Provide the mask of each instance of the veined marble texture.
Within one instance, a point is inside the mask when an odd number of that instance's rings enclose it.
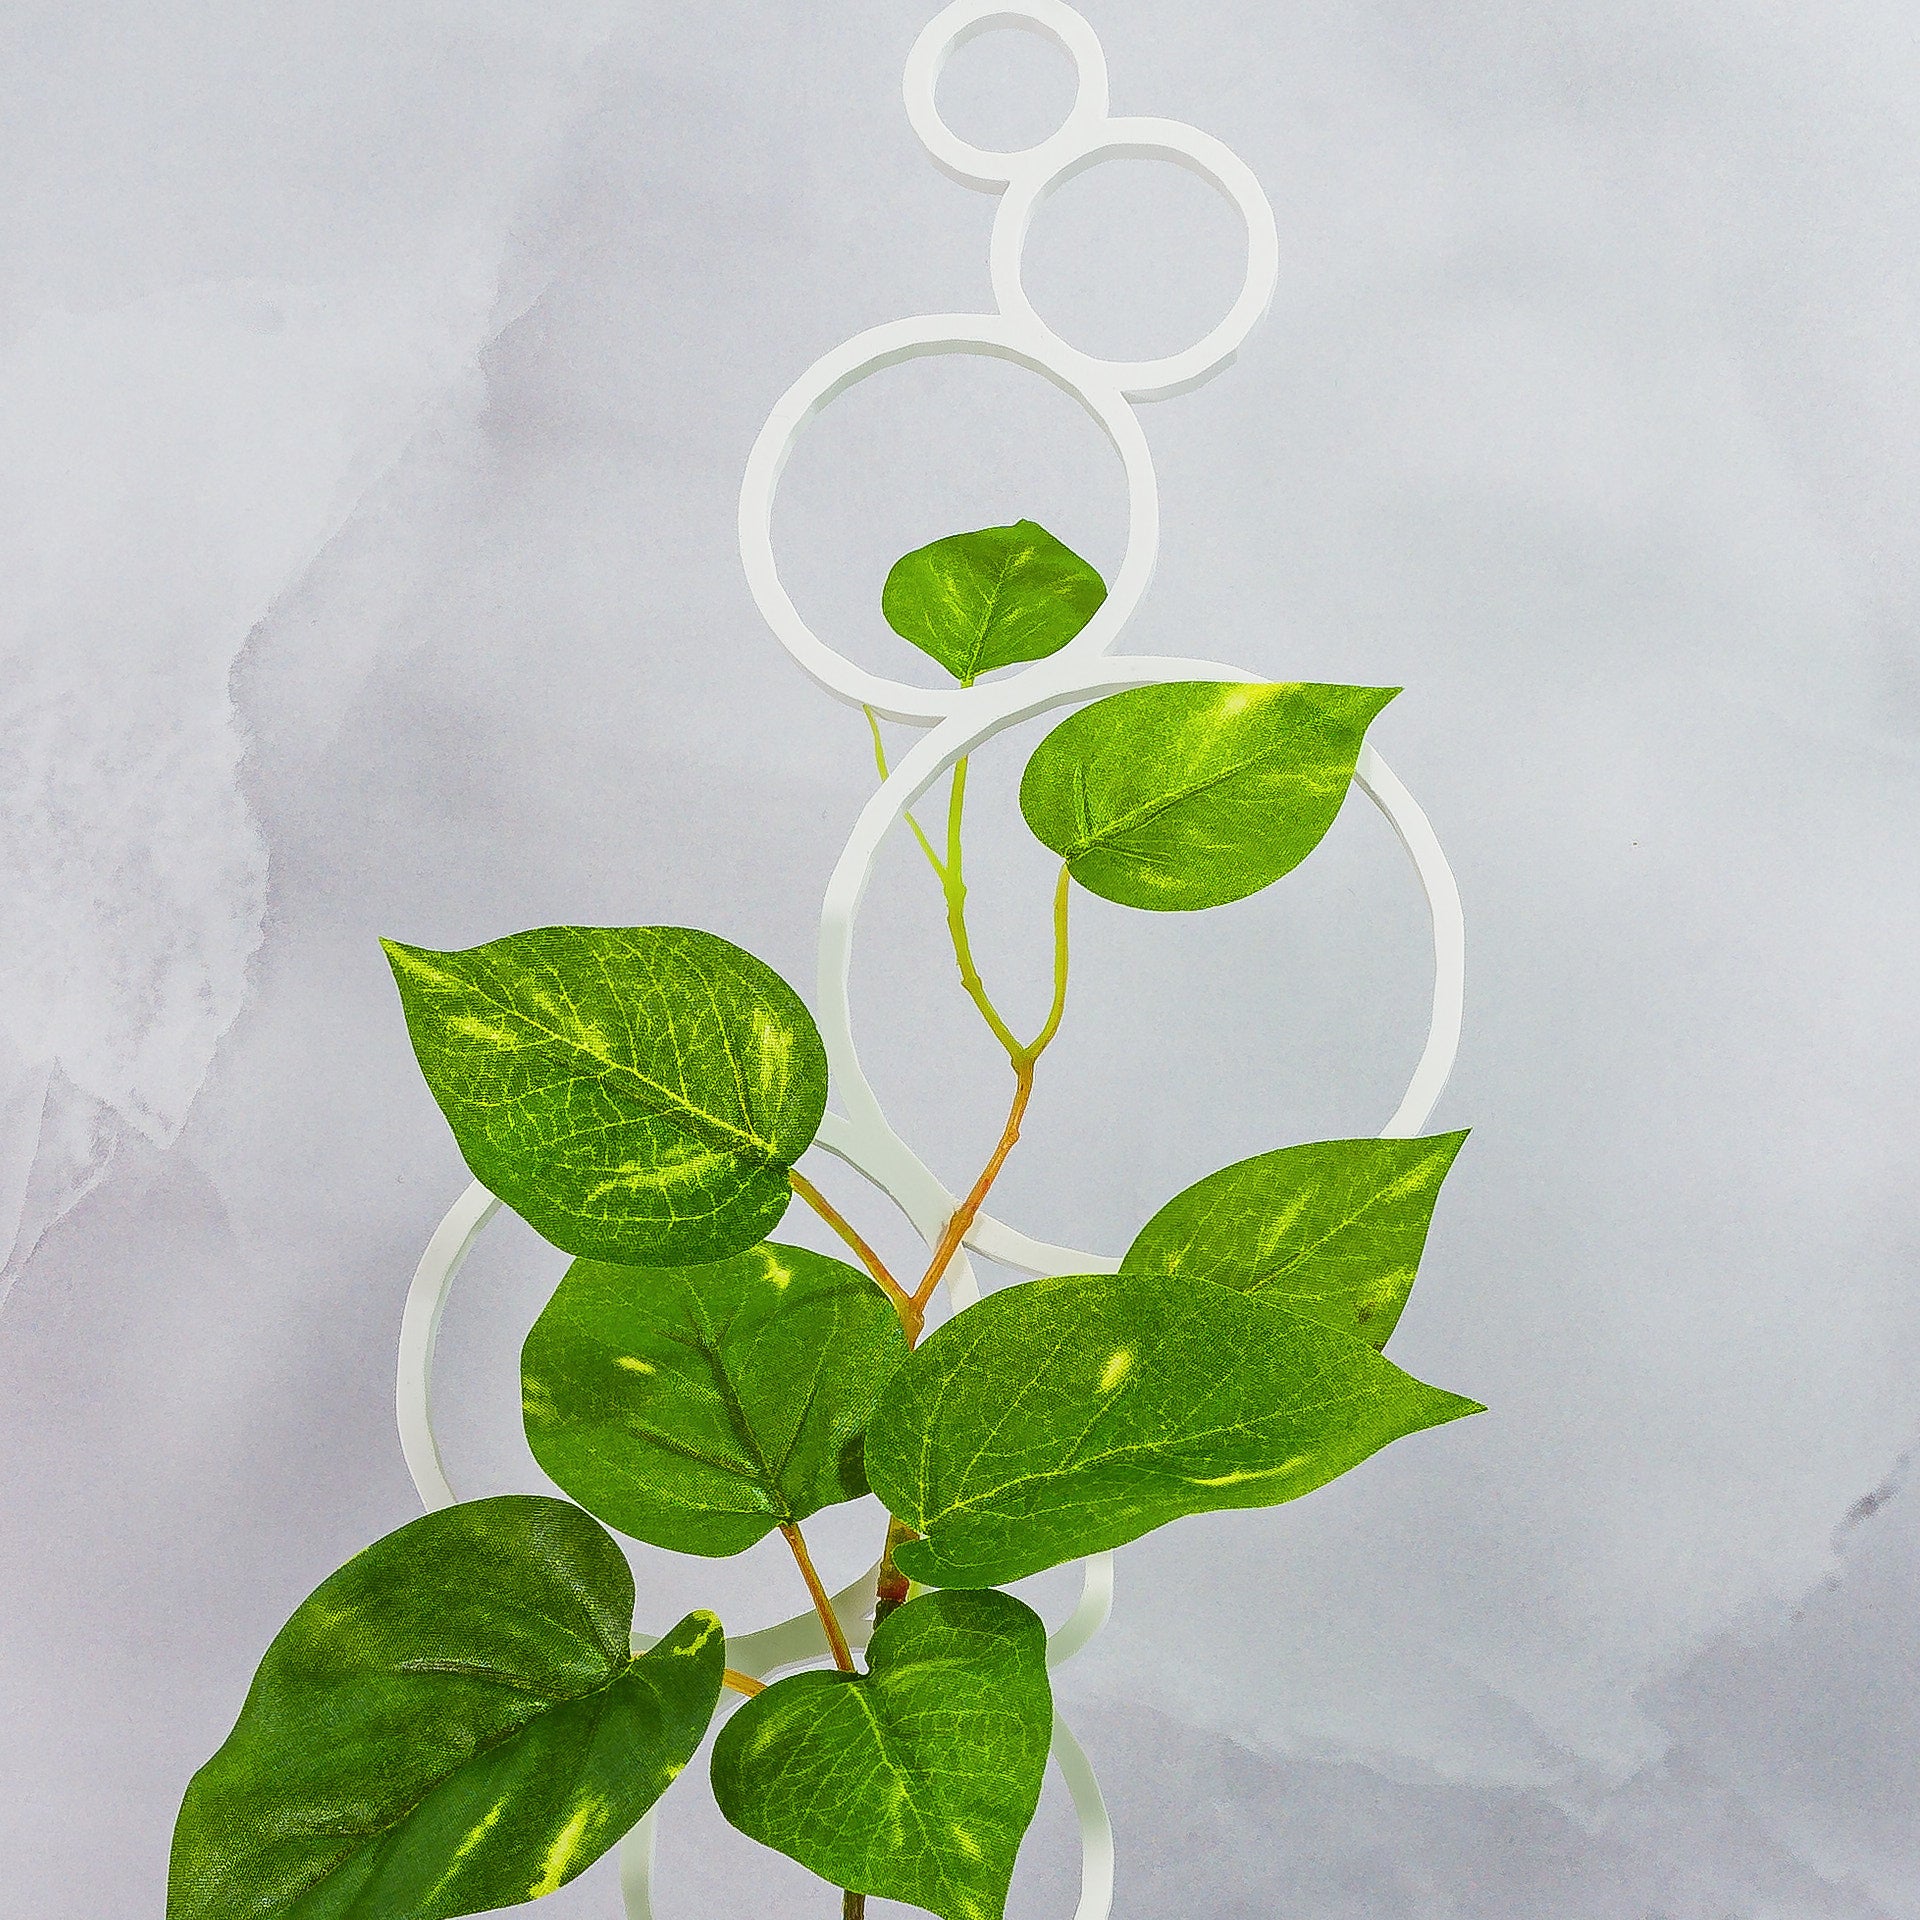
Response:
[[[1062,1686],[1116,1809],[1120,1914],[1361,1920],[1920,1920],[1920,1309],[1913,955],[1920,946],[1920,501],[1920,91],[1908,9],[1880,0],[1768,6],[1086,0],[1121,112],[1189,120],[1251,163],[1280,215],[1282,290],[1235,366],[1201,392],[1145,409],[1166,526],[1158,579],[1122,646],[1404,689],[1373,736],[1430,814],[1460,875],[1470,936],[1466,1044],[1435,1126],[1472,1125],[1393,1355],[1492,1411],[1404,1444],[1293,1507],[1191,1520],[1121,1553],[1115,1622]],[[899,107],[900,62],[933,5],[635,7],[583,0],[84,7],[20,0],[0,25],[0,728],[0,1463],[0,1803],[10,1912],[45,1920],[160,1914],[172,1814],[284,1616],[340,1559],[416,1511],[391,1426],[391,1357],[412,1260],[466,1174],[410,1060],[376,935],[451,947],[551,921],[710,926],[810,988],[818,894],[873,775],[863,722],[813,690],[758,623],[733,548],[739,470],[773,399],[818,353],[879,320],[986,307],[989,202],[929,166]],[[1425,1030],[1422,909],[1392,837],[1358,806],[1297,875],[1239,907],[1173,918],[1080,903],[1070,1015],[993,1211],[1045,1239],[1118,1249],[1165,1196],[1234,1157],[1381,1124]],[[1111,453],[1065,397],[1009,367],[914,365],[874,380],[815,424],[784,485],[775,535],[802,610],[866,663],[912,673],[877,610],[887,563],[941,533],[1028,515],[1111,569],[1122,501]],[[1123,162],[1076,180],[1036,223],[1027,284],[1061,332],[1105,353],[1168,351],[1205,330],[1237,280],[1232,219],[1194,180]],[[953,983],[931,880],[901,847],[866,905],[855,985],[863,1058],[899,1127],[951,1184],[969,1178],[999,1125],[1005,1068]],[[445,1331],[446,1448],[463,1492],[540,1485],[517,1424],[516,1350],[562,1263],[511,1225],[476,1254]],[[970,872],[988,976],[1020,1010],[1045,1001],[1047,866],[1011,802],[1029,730],[981,756]],[[660,1891],[674,1913],[824,1914],[819,1886],[722,1826],[692,1774],[665,1802]],[[941,102],[983,144],[1024,144],[1065,105],[1065,60],[1001,34],[958,56]],[[638,1558],[643,1609],[712,1604],[738,1629],[792,1610],[791,1573],[757,1551],[736,1564]],[[1071,1912],[1070,1828],[1050,1789],[1014,1894],[1022,1918]],[[610,1862],[544,1904],[554,1920],[619,1912]],[[829,1576],[871,1557],[870,1512],[822,1527]]]

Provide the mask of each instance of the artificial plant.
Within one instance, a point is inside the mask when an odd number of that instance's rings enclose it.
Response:
[[[884,1895],[954,1920],[998,1920],[1040,1789],[1053,1721],[1042,1621],[1004,1586],[1206,1510],[1273,1505],[1317,1488],[1397,1438],[1479,1409],[1408,1375],[1382,1354],[1414,1279],[1439,1187],[1464,1137],[1312,1142],[1241,1160],[1174,1196],[1142,1225],[1118,1272],[1010,1284],[928,1331],[936,1290],[1022,1132],[1040,1060],[1062,1025],[1073,887],[1148,911],[1198,910],[1247,897],[1293,869],[1325,835],[1347,795],[1367,727],[1393,691],[1328,685],[1175,683],[1112,694],[1054,726],[1027,761],[1019,802],[1033,833],[1059,858],[1052,1006],[1024,1041],[988,997],[968,939],[961,848],[968,763],[952,768],[944,847],[912,825],[941,886],[962,986],[1007,1054],[1014,1087],[1001,1139],[915,1273],[895,1274],[800,1168],[829,1096],[826,1050],[802,998],[761,961],[711,933],[672,927],[534,929],[456,953],[385,943],[419,1065],[475,1177],[574,1260],[526,1338],[520,1367],[530,1449],[561,1495],[475,1499],[413,1521],[354,1557],[300,1606],[267,1651],[231,1736],[188,1786],[174,1838],[167,1920],[440,1920],[534,1900],[573,1879],[635,1825],[697,1750],[725,1693],[741,1695],[712,1746],[711,1786],[728,1821],[839,1887],[845,1915]],[[1060,650],[1105,598],[1095,569],[1025,520],[933,542],[893,567],[881,603],[890,626],[962,683]],[[635,1654],[632,1573],[613,1532],[660,1550],[724,1559],[779,1531],[817,1611],[832,1664],[765,1683],[728,1669],[718,1614],[699,1611]],[[873,1493],[889,1515],[864,1668],[812,1563],[803,1526],[819,1510]],[[859,1265],[770,1239],[795,1199],[822,1217]]]

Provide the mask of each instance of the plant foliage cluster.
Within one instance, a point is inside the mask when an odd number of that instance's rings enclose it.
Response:
[[[189,1785],[174,1838],[167,1920],[439,1920],[534,1900],[575,1877],[635,1824],[699,1748],[727,1687],[743,1695],[712,1746],[711,1786],[728,1821],[842,1889],[846,1913],[881,1895],[957,1920],[999,1920],[1050,1747],[1052,1708],[1042,1621],[1004,1586],[1195,1513],[1292,1500],[1398,1438],[1478,1410],[1384,1357],[1461,1135],[1294,1145],[1229,1166],[1172,1198],[1141,1227],[1118,1272],[1010,1285],[926,1333],[929,1301],[1019,1135],[1037,1067],[1065,1009],[1070,886],[1143,910],[1198,910],[1247,897],[1298,865],[1326,833],[1347,795],[1366,729],[1392,692],[1338,685],[1154,685],[1096,701],[1052,728],[1027,761],[1019,801],[1033,833],[1057,855],[1055,998],[1042,1031],[1023,1043],[988,998],[967,939],[961,838],[967,763],[953,769],[944,852],[913,823],[941,885],[963,985],[1006,1050],[1015,1085],[1004,1134],[919,1274],[897,1278],[799,1169],[826,1110],[828,1058],[803,1000],[763,962],[713,934],[678,927],[536,929],[455,953],[386,943],[418,1063],[473,1174],[574,1260],[526,1339],[520,1367],[530,1449],[563,1495],[478,1499],[418,1519],[358,1554],[302,1604],[268,1649],[230,1737]],[[889,624],[962,682],[1064,647],[1105,598],[1097,572],[1026,521],[940,540],[897,563],[882,596]],[[610,1531],[676,1553],[725,1558],[779,1530],[816,1605],[834,1665],[764,1683],[728,1669],[719,1618],[701,1611],[636,1652],[631,1569]],[[890,1515],[872,1632],[860,1666],[806,1551],[805,1521],[871,1492]],[[770,1239],[796,1195],[826,1218],[859,1265]]]

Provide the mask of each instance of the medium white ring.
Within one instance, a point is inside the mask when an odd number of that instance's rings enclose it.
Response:
[[[1196,388],[1228,365],[1271,305],[1279,270],[1278,236],[1271,205],[1255,174],[1224,143],[1183,123],[1151,118],[1119,118],[1087,131],[1079,140],[1050,142],[1043,156],[1052,163],[1046,172],[1023,173],[1014,179],[997,212],[990,242],[990,269],[996,299],[1003,315],[1040,328],[1057,347],[1064,364],[1085,382],[1112,382],[1132,401],[1161,400]],[[1166,160],[1195,174],[1215,188],[1238,212],[1246,233],[1247,261],[1242,287],[1227,313],[1199,342],[1181,352],[1127,363],[1090,356],[1060,339],[1034,309],[1023,285],[1023,254],[1033,218],[1041,204],[1067,181],[1112,157]]]
[[[1010,7],[997,0],[955,0],[925,27],[908,55],[902,88],[909,122],[937,167],[961,184],[990,192],[1002,189],[1021,171],[1045,164],[1057,145],[1105,121],[1108,105],[1108,73],[1099,41],[1085,19],[1060,0],[1025,0],[1025,4]],[[1000,152],[979,148],[955,135],[940,116],[936,98],[939,79],[951,55],[967,42],[997,28],[1022,29],[1044,37],[1066,51],[1076,68],[1076,98],[1063,124],[1045,140],[1023,150]]]
[[[874,373],[916,358],[954,354],[1005,359],[1040,374],[1076,400],[1104,431],[1122,461],[1128,496],[1127,547],[1105,603],[1057,659],[1078,661],[1105,651],[1142,599],[1152,578],[1158,547],[1157,488],[1149,446],[1137,417],[1109,380],[1084,377],[1064,364],[1068,354],[1038,321],[990,315],[922,316],[872,328],[819,359],[781,396],[748,456],[739,502],[739,541],[743,567],[756,604],[775,635],[815,682],[844,701],[871,707],[886,717],[922,726],[978,704],[979,689],[921,687],[874,675],[820,640],[803,619],[781,582],[772,542],[773,507],[781,475],[805,427],[832,401]]]

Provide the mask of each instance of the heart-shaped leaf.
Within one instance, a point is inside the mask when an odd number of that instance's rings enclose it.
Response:
[[[1461,1132],[1408,1140],[1356,1139],[1299,1145],[1246,1159],[1208,1176],[1170,1200],[1143,1227],[1122,1261],[1122,1271],[1202,1279],[1271,1300],[1381,1347],[1389,1339],[1414,1282],[1441,1184],[1467,1135]]]
[[[1052,1708],[1043,1623],[1029,1608],[1004,1593],[925,1594],[888,1615],[872,1636],[866,1674],[812,1671],[785,1678],[747,1702],[724,1726],[715,1743],[710,1774],[720,1810],[737,1828],[848,1891],[908,1902],[951,1920],[1001,1920],[1019,1843],[1035,1812],[1051,1738]]]
[[[174,1835],[166,1920],[443,1920],[536,1899],[571,1880],[635,1825],[689,1759],[709,1723],[721,1683],[724,1635],[712,1614],[692,1613],[644,1657],[630,1655],[634,1582],[620,1548],[577,1507],[535,1496],[500,1496],[431,1513],[377,1542],[332,1575],[296,1611],[266,1652],[232,1734],[189,1784]]]
[[[883,589],[882,611],[893,629],[967,685],[991,669],[1051,656],[1079,633],[1106,599],[1106,587],[1097,571],[1035,522],[1023,521],[948,537],[907,554],[891,568]]]
[[[1290,871],[1321,841],[1344,802],[1368,724],[1398,690],[1304,684],[1247,685],[1183,682],[1134,688],[1095,702],[1053,728],[1031,755],[1019,789],[1022,812],[1036,837],[1065,860],[1075,880],[1094,893],[1119,904],[1154,910],[1198,910],[1247,897]]]
[[[790,1199],[788,1171],[815,1136],[824,1111],[828,1068],[818,1030],[797,994],[764,963],[715,935],[688,929],[551,927],[448,953],[385,942],[419,1064],[474,1175],[560,1249],[599,1259],[667,1266],[718,1259],[756,1243],[776,1226]]]
[[[908,1350],[897,1314],[871,1279],[843,1263],[803,1248],[763,1244],[719,1263],[668,1269],[641,1269],[587,1261],[575,1262],[529,1333],[521,1358],[525,1426],[535,1458],[561,1488],[610,1525],[657,1546],[715,1557],[740,1552],[774,1528],[867,1492],[860,1445],[874,1400]]]
[[[898,1549],[899,1568],[921,1582],[953,1587],[995,1586],[1130,1540],[1184,1514],[1282,1503],[1332,1480],[1395,1438],[1481,1410],[1475,1403],[1419,1383],[1364,1342],[1264,1300],[1201,1280],[1121,1273],[1030,1282],[990,1295],[939,1329],[892,1378],[869,1425],[865,1462],[872,1487],[893,1514],[925,1536]]]

